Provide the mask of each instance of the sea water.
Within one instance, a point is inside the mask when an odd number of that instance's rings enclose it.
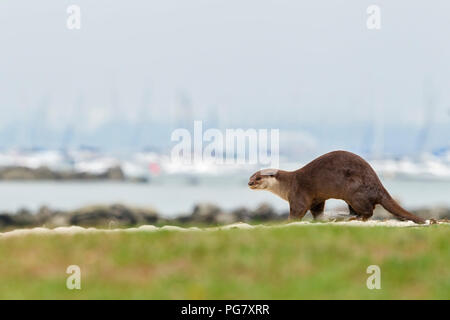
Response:
[[[158,178],[148,183],[109,182],[65,181],[60,182],[50,181],[29,181],[25,182],[11,181],[0,182],[0,212],[13,212],[25,208],[33,211],[44,205],[56,209],[69,210],[92,204],[108,204],[119,203],[132,206],[151,207],[155,209],[163,216],[169,217],[190,212],[196,203],[206,202],[215,204],[225,209],[232,209],[243,206],[250,208],[254,208],[264,202],[271,204],[280,212],[287,212],[289,208],[287,203],[269,192],[250,190],[247,186],[247,177],[234,175],[223,177],[206,177],[193,179],[192,177],[176,176]],[[392,196],[408,209],[436,206],[445,206],[450,207],[450,181],[432,181],[384,179],[383,183]],[[344,202],[331,199],[326,203],[326,209],[330,209],[345,206]]]

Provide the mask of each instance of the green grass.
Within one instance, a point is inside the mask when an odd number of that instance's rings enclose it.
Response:
[[[176,232],[162,231],[150,233],[93,234],[32,236],[0,239],[0,299],[86,299],[90,298],[107,299],[321,299],[411,299],[450,299],[450,250],[449,245],[450,225],[437,225],[417,228],[357,227],[325,225],[312,225],[281,228],[200,232]],[[68,265],[79,265],[82,273],[82,290],[68,290],[65,285],[68,276],[65,272]],[[366,268],[370,265],[378,265],[381,269],[381,290],[369,290],[366,286]]]

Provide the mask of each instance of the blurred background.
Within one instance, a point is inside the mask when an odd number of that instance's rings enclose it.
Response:
[[[435,0],[432,4],[417,0],[375,1],[381,10],[381,30],[369,30],[366,25],[368,1],[218,0],[110,1],[2,0],[0,7],[0,211],[12,213],[25,209],[35,211],[45,206],[66,211],[94,204],[120,203],[132,206],[152,207],[163,216],[171,217],[188,212],[198,203],[211,203],[227,210],[243,206],[253,209],[264,201],[280,212],[288,210],[288,204],[268,193],[247,190],[247,178],[259,165],[222,166],[200,163],[184,166],[171,163],[170,152],[174,145],[170,134],[177,128],[192,128],[194,120],[201,120],[205,129],[280,129],[280,169],[296,169],[322,154],[337,149],[352,151],[366,158],[380,175],[388,190],[408,209],[450,206],[450,44],[447,40],[450,31],[449,2]],[[80,6],[81,29],[67,29],[67,8],[71,5]],[[329,208],[338,207],[343,203],[330,201]]]

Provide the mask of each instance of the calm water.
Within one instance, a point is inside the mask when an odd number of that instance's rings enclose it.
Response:
[[[227,209],[235,208],[240,206],[255,207],[262,202],[268,202],[279,210],[289,210],[286,202],[267,192],[249,190],[246,185],[247,180],[237,177],[217,178],[205,178],[197,184],[190,184],[186,178],[174,177],[147,184],[104,182],[0,182],[0,211],[14,211],[20,208],[26,208],[34,210],[44,205],[59,209],[72,209],[86,205],[97,204],[123,203],[130,205],[155,207],[163,215],[170,216],[189,212],[196,202],[211,202]],[[443,181],[437,182],[425,181],[385,180],[382,182],[393,196],[399,199],[406,208],[412,208],[441,205],[450,206],[450,181]],[[331,208],[345,204],[337,200],[329,200],[326,208]]]

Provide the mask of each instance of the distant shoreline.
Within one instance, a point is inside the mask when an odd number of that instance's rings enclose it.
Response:
[[[0,167],[0,181],[54,181],[69,180],[82,181],[86,180],[91,181],[103,181],[107,180],[116,181],[141,182],[145,182],[148,180],[144,177],[129,178],[125,176],[120,166],[117,166],[109,168],[105,171],[100,173],[82,172],[73,170],[53,170],[47,167],[32,168],[21,166]]]

